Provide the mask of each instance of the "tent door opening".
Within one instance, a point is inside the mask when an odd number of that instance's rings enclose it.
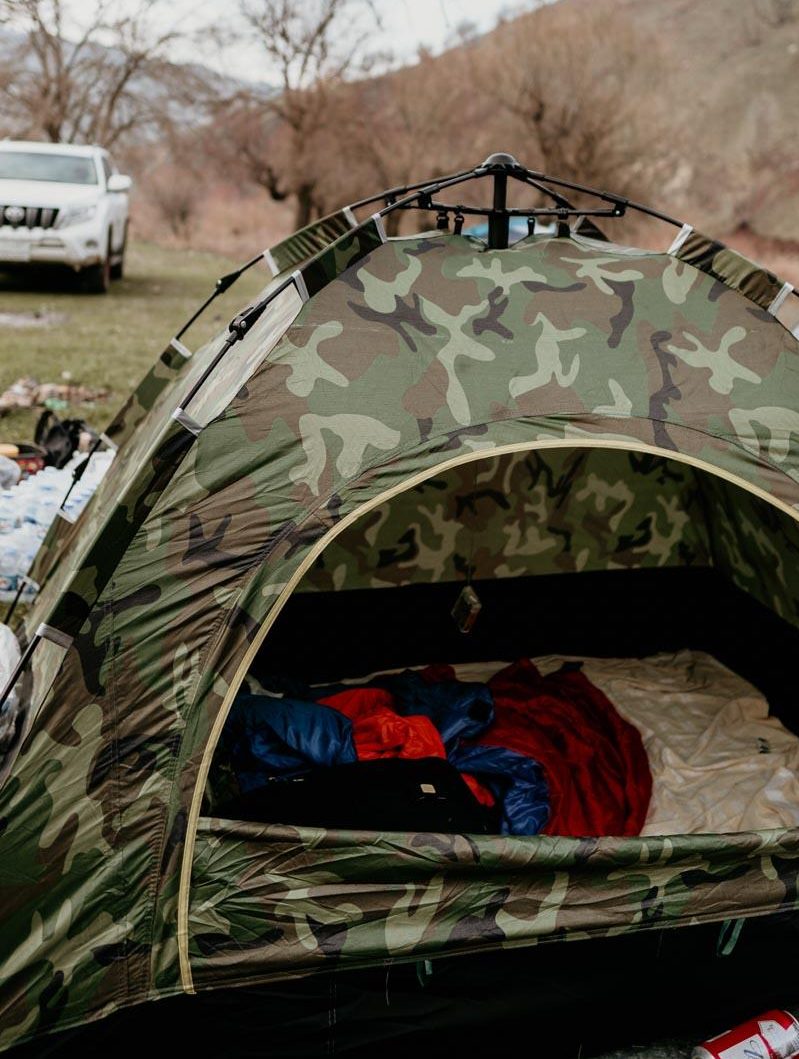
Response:
[[[493,457],[436,475],[364,516],[327,547],[290,597],[250,669],[217,748],[206,795],[207,813],[232,819],[362,830],[585,835],[723,833],[799,824],[799,743],[791,661],[799,644],[791,556],[799,552],[796,522],[744,490],[701,470],[662,457],[599,448],[536,451]],[[466,636],[452,617],[453,605],[467,582],[475,587],[483,608]],[[746,781],[736,802],[730,768]],[[522,758],[538,763],[540,787]]]

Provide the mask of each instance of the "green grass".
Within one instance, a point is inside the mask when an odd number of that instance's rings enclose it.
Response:
[[[21,376],[33,376],[39,383],[63,381],[111,390],[107,399],[93,404],[75,404],[57,414],[63,418],[79,417],[102,429],[174,334],[211,291],[216,278],[240,264],[213,254],[163,249],[150,244],[134,243],[129,247],[125,278],[113,283],[108,295],[83,294],[71,274],[48,273],[0,275],[0,313],[29,314],[58,314],[64,316],[56,325],[39,327],[0,327],[0,393]],[[269,278],[262,265],[256,265],[224,295],[217,299],[183,339],[192,350],[222,329],[241,307],[261,289]],[[40,408],[13,411],[0,418],[0,441],[31,441]]]

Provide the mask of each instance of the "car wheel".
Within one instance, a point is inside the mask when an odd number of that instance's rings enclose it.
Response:
[[[111,279],[110,246],[110,236],[104,258],[100,263],[82,270],[82,277],[84,290],[90,293],[105,294],[109,290]]]
[[[124,264],[127,242],[128,226],[126,221],[123,236],[122,245],[118,253],[117,258],[110,267],[110,276],[111,280],[118,280],[123,278],[124,274]]]

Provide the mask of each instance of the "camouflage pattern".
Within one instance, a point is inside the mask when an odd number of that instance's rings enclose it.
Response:
[[[120,464],[34,608],[37,617],[75,634],[0,792],[0,904],[3,920],[0,979],[0,1046],[193,985],[192,971],[209,985],[197,938],[207,897],[179,900],[181,879],[201,886],[210,877],[204,831],[196,848],[192,809],[213,747],[211,735],[244,675],[243,657],[293,585],[343,520],[471,459],[548,446],[644,448],[647,455],[698,462],[772,498],[787,521],[799,503],[799,397],[793,384],[798,344],[776,320],[738,292],[668,254],[626,252],[578,238],[532,238],[495,252],[466,237],[439,233],[383,242],[379,225],[369,221],[301,270],[311,299],[225,409],[195,436],[174,423],[165,397],[120,455]],[[346,879],[353,847],[376,850],[371,864],[384,880],[423,856],[430,889],[393,891],[412,930],[420,894],[422,919],[438,899],[428,952],[496,943],[473,913],[497,880],[505,880],[489,909],[498,922],[510,907],[514,945],[582,930],[581,880],[617,930],[642,930],[661,892],[692,894],[667,905],[672,925],[792,907],[796,835],[714,836],[690,839],[598,839],[579,847],[536,838],[523,847],[486,847],[485,859],[450,892],[454,837],[398,836],[379,842],[321,834],[290,839],[294,857],[255,842],[247,878],[283,871],[290,883],[274,912],[297,926],[267,923],[254,900],[250,923],[225,911],[239,941],[230,970],[273,931],[301,937],[306,959],[381,963],[387,956],[384,907]],[[336,950],[343,927],[316,918],[314,885],[323,871],[341,896],[334,915],[358,926],[356,942]],[[541,905],[534,861],[564,850],[563,867]],[[253,955],[241,977],[270,972]],[[722,898],[717,874],[737,878]]]
[[[151,477],[166,473],[158,452],[160,446],[176,444],[171,416],[207,370],[228,337],[224,331],[194,355],[181,379],[182,386],[165,387],[160,390],[147,417],[147,428],[133,432],[129,443],[120,451],[87,508],[77,538],[70,548],[69,563],[59,570],[53,565],[50,577],[25,618],[25,627],[28,638],[42,620],[70,634],[77,621],[97,600],[98,593],[93,589],[102,582],[95,576],[95,564],[99,556],[110,571],[121,553],[120,541],[129,539],[119,528],[126,518],[124,512],[139,508],[139,500],[151,490]],[[302,271],[306,290],[313,294],[355,261],[381,244],[384,237],[380,226],[371,219],[362,228],[348,233],[310,262]],[[256,327],[236,344],[234,356],[243,362],[262,336],[262,330]],[[271,294],[279,303],[280,289]],[[248,377],[242,376],[239,384],[245,384]],[[186,436],[185,443],[190,444],[193,439]],[[63,618],[54,614],[55,607]]]
[[[178,405],[181,394],[186,392],[213,359],[227,333],[223,333],[204,346],[194,356],[195,369],[188,373],[187,363],[192,354],[182,343],[172,340],[116,414],[103,434],[119,449],[124,449],[134,436],[146,445]],[[99,497],[90,499],[88,514],[84,511],[75,524],[59,518],[52,523],[27,575],[42,588],[75,540],[90,538],[96,533],[96,522],[89,524],[93,513],[101,510],[108,502],[106,491],[113,488],[121,460],[107,476],[108,482],[101,488]],[[311,225],[266,251],[277,275],[321,252],[353,227],[353,219],[349,210],[342,210]],[[29,616],[25,629],[34,628],[41,613],[46,612],[65,587],[62,579],[51,588],[43,602]],[[143,454],[140,446],[125,463],[136,466]],[[264,299],[277,286],[273,280],[261,292],[257,300]],[[335,264],[327,263],[327,274],[330,279],[335,275]],[[175,392],[175,386],[181,383],[185,375],[189,378],[185,388]],[[125,484],[121,473],[119,484]]]
[[[701,496],[694,469],[669,459],[611,450],[581,449],[528,452],[490,458],[439,474],[374,510],[331,542],[303,579],[296,591],[333,590],[474,579],[661,566],[708,565],[709,558]]]
[[[715,517],[708,522],[708,545],[712,564],[738,586],[793,625],[799,627],[799,524],[786,518],[763,499],[734,489],[710,475],[702,474],[701,481],[703,494]]]
[[[272,271],[277,275],[296,267],[324,249],[354,227],[356,223],[351,211],[344,208],[301,229],[268,250]]]
[[[692,230],[675,252],[676,257],[713,277],[730,288],[737,290],[762,308],[768,310],[782,290],[783,282],[778,277],[722,243]]]
[[[365,965],[377,947],[394,961],[538,942],[607,937],[631,930],[656,930],[738,917],[742,889],[760,911],[796,910],[799,837],[794,830],[728,835],[723,844],[710,836],[587,839],[341,833],[205,819],[198,830],[190,921],[191,953],[197,988],[226,985],[343,965]]]

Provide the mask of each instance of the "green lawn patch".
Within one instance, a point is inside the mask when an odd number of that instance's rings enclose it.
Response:
[[[133,243],[129,249],[125,278],[114,283],[108,295],[83,294],[71,273],[0,274],[0,393],[21,376],[34,376],[40,383],[67,382],[110,390],[108,398],[94,404],[73,404],[59,416],[84,418],[94,426],[102,429],[172,336],[212,290],[216,279],[240,264],[214,254],[164,249],[151,244]],[[183,340],[193,350],[226,326],[239,309],[261,290],[270,277],[262,265],[256,265],[212,305]],[[0,417],[0,441],[31,441],[40,408],[14,411]],[[25,326],[8,326],[9,313],[27,318]]]

